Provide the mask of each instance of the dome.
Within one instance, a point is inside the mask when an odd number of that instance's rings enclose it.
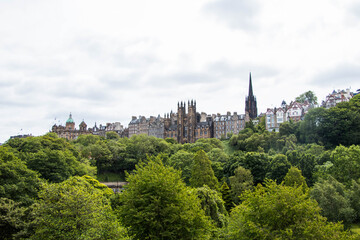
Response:
[[[74,123],[74,120],[72,119],[72,115],[70,112],[69,119],[65,122],[68,123]]]

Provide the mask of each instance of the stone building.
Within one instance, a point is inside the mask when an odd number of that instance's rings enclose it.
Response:
[[[322,102],[322,107],[327,108],[327,109],[335,106],[339,103],[344,102],[348,102],[354,95],[354,93],[350,92],[350,90],[349,88],[345,90],[339,90],[335,91],[335,89],[331,94],[327,95],[325,101]]]
[[[107,125],[100,125],[98,128],[95,122],[95,126],[91,128],[87,128],[87,124],[83,120],[80,124],[78,129],[75,128],[75,123],[72,117],[72,116],[71,112],[68,119],[66,122],[65,126],[59,125],[54,124],[52,127],[52,132],[56,133],[59,137],[69,139],[67,140],[72,140],[77,139],[78,136],[81,135],[91,134],[100,136],[104,137],[106,136],[106,132],[110,132],[111,131],[115,132],[121,137],[128,137],[128,131],[126,128],[124,129],[120,122],[110,123],[105,124]]]
[[[144,117],[146,116],[139,116],[139,119],[135,116],[132,117],[132,119],[129,124],[128,129],[128,136],[130,137],[134,135],[143,134],[160,138],[164,138],[164,119],[159,116],[157,117],[152,116],[149,118]]]
[[[190,100],[192,101],[188,101],[188,107],[186,112],[186,103],[182,102],[178,103],[178,109],[177,114],[172,113],[165,115],[166,117],[164,120],[164,138],[171,138],[175,139],[179,143],[193,143],[197,140],[201,138],[213,138],[213,121],[211,116],[207,116],[205,113],[199,114],[201,113],[196,112],[196,101]]]
[[[294,101],[292,101],[288,106],[284,100],[281,105],[281,107],[277,108],[268,108],[265,114],[266,118],[265,121],[266,129],[270,131],[274,131],[278,132],[279,130],[280,125],[285,122],[292,120],[294,122],[298,122],[296,121],[304,120],[303,119],[305,115],[312,106],[306,101],[305,103],[301,103]]]
[[[226,138],[230,133],[234,134],[238,134],[239,132],[245,128],[245,114],[239,115],[235,111],[233,115],[229,112],[228,111],[226,115],[220,115],[220,113],[217,113],[219,114],[213,116],[214,122],[214,137],[219,139],[224,138]]]
[[[83,120],[80,124],[78,129],[75,128],[75,123],[73,119],[72,120],[72,116],[71,112],[68,119],[66,122],[65,126],[59,125],[54,124],[52,127],[52,132],[56,133],[59,137],[69,139],[67,140],[72,140],[76,139],[79,135],[88,134],[92,134],[93,130],[89,128],[88,130],[85,122]]]
[[[156,117],[151,117],[147,119],[143,116],[133,117],[129,124],[128,130],[129,132],[129,137],[138,134],[144,134],[161,138],[172,138],[180,143],[192,143],[201,138],[219,138],[227,137],[228,133],[238,134],[241,130],[245,128],[245,121],[249,121],[251,118],[254,122],[257,115],[257,106],[256,99],[253,93],[251,74],[250,72],[249,81],[249,94],[246,98],[245,104],[246,114],[238,115],[235,111],[233,115],[229,112],[225,115],[208,115],[203,112],[201,114],[197,112],[196,105],[196,101],[193,100],[189,101],[186,108],[186,102],[182,102],[178,103],[177,109],[176,113],[171,112],[164,115],[164,118]]]
[[[127,129],[123,127],[120,122],[116,122],[112,123],[107,123],[104,125],[100,124],[98,128],[95,122],[95,126],[92,129],[92,133],[99,136],[106,137],[106,133],[109,132],[115,132],[121,137],[127,137]]]

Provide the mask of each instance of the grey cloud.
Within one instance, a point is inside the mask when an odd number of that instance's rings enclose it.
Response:
[[[354,87],[359,86],[360,78],[360,65],[348,64],[342,64],[332,69],[330,69],[319,74],[313,78],[312,83],[319,86],[328,86],[332,84],[336,85],[342,85],[346,84],[350,86],[353,83]]]
[[[239,78],[243,78],[244,76],[248,76],[249,72],[253,72],[257,77],[271,77],[275,76],[280,73],[279,72],[279,71],[273,68],[256,64],[251,64],[233,65],[229,63],[226,61],[218,61],[216,62],[211,63],[208,67],[208,71],[216,75],[216,76],[225,78],[226,77]]]
[[[256,27],[255,21],[255,17],[258,11],[259,5],[257,1],[241,0],[217,0],[212,2],[205,5],[204,10],[207,13],[215,14],[221,21],[225,21],[231,28],[240,29],[250,30]]]
[[[149,86],[162,88],[175,87],[184,85],[197,84],[206,84],[215,82],[217,79],[216,77],[210,74],[205,73],[187,72],[177,72],[175,73],[162,76],[153,76],[146,84]]]
[[[145,67],[147,67],[157,62],[159,62],[160,61],[153,56],[147,55],[137,55],[131,54],[133,55],[126,55],[123,51],[119,51],[115,53],[114,53],[112,57],[114,63],[116,67],[123,68],[129,68],[134,69],[141,70]]]
[[[133,73],[124,75],[118,74],[108,74],[104,75],[99,78],[100,82],[101,82],[111,88],[115,88],[123,90],[126,90],[133,89],[139,86],[139,81],[142,77],[141,74],[137,73]]]
[[[350,12],[357,17],[360,18],[360,3],[357,3],[353,4],[350,8]]]

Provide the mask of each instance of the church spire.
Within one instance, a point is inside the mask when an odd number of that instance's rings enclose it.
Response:
[[[245,113],[248,113],[250,118],[253,119],[257,117],[257,104],[255,96],[253,95],[252,80],[251,76],[251,72],[250,71],[249,78],[249,93],[245,100]]]
[[[251,73],[250,71],[249,76],[249,92],[248,96],[250,97],[253,96],[252,82]]]

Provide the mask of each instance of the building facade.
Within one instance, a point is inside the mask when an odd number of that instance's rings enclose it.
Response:
[[[306,114],[311,107],[309,103],[305,101],[305,103],[301,103],[294,101],[292,101],[288,106],[284,100],[281,105],[281,107],[276,108],[268,108],[265,114],[265,121],[266,129],[270,131],[274,131],[278,132],[279,130],[280,125],[285,122],[290,121],[296,122],[304,119],[305,114]]]
[[[335,106],[339,103],[344,102],[348,102],[354,95],[354,93],[350,92],[350,89],[345,89],[347,90],[339,90],[335,91],[335,89],[331,94],[327,95],[325,101],[322,102],[322,107],[327,108],[327,109]]]
[[[87,126],[85,122],[83,120],[80,124],[78,129],[75,128],[75,123],[73,119],[72,120],[72,115],[71,112],[68,119],[66,122],[65,126],[59,125],[54,124],[52,127],[52,132],[56,133],[59,137],[69,139],[67,140],[72,140],[76,139],[79,135],[90,134],[92,134],[92,129],[87,129]]]
[[[242,130],[245,128],[245,114],[239,115],[235,111],[233,115],[229,112],[228,111],[226,115],[220,115],[220,113],[217,113],[219,114],[213,116],[214,122],[214,137],[220,139],[224,139],[225,137],[226,139],[229,134],[237,134]]]
[[[87,128],[87,124],[83,120],[80,124],[78,129],[75,128],[75,123],[72,117],[72,116],[71,112],[68,119],[66,122],[65,126],[54,124],[51,131],[57,134],[59,137],[68,139],[69,140],[73,140],[77,139],[78,136],[82,135],[91,134],[106,137],[106,132],[110,132],[111,131],[115,132],[121,137],[128,137],[128,129],[124,129],[120,122],[110,123],[105,124],[107,125],[100,125],[98,128],[95,122],[95,126],[91,128]]]

